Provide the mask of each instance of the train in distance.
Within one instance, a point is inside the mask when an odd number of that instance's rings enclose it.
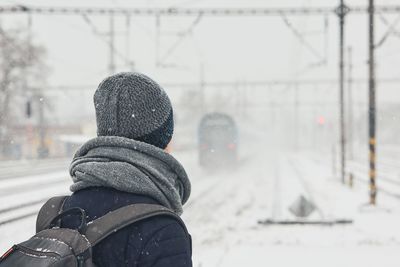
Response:
[[[227,165],[233,165],[237,162],[238,156],[238,128],[233,118],[227,114],[214,112],[204,115],[199,124],[198,133],[198,139],[199,165],[205,168],[214,168],[223,167]]]

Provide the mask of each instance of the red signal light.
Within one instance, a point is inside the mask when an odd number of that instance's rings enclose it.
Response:
[[[230,143],[229,145],[228,143],[228,149],[233,150],[237,147],[236,146],[234,143]]]
[[[319,125],[323,125],[327,122],[326,121],[324,116],[319,116],[317,120],[317,122]]]

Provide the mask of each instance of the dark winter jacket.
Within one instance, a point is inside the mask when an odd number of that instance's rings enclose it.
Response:
[[[192,266],[191,255],[191,241],[190,237],[178,221],[174,218],[158,216],[141,221],[122,229],[111,235],[94,247],[93,252],[94,263],[101,267],[109,266],[156,267],[185,267]],[[138,203],[159,204],[151,198],[135,194],[119,191],[111,188],[101,187],[92,187],[75,192],[66,201],[63,208],[79,207],[85,210],[89,221],[97,218],[111,211],[126,205]],[[78,218],[64,218],[62,222],[62,227],[75,228],[79,223]]]

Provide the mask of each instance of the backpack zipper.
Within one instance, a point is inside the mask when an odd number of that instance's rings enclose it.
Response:
[[[48,257],[59,258],[60,256],[60,255],[54,252],[47,252],[39,251],[32,249],[29,248],[21,245],[16,245],[14,250],[19,250],[23,252],[24,253],[34,256],[44,257]]]

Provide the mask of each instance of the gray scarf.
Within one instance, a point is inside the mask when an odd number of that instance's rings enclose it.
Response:
[[[118,190],[147,196],[151,197],[166,207],[172,209],[178,214],[182,214],[182,205],[188,200],[191,189],[191,184],[184,169],[176,159],[162,150],[154,146],[141,142],[122,137],[110,136],[102,136],[90,140],[83,145],[76,153],[70,167],[70,174],[74,183],[69,189],[73,192],[86,188],[96,186],[101,186],[114,188]]]

